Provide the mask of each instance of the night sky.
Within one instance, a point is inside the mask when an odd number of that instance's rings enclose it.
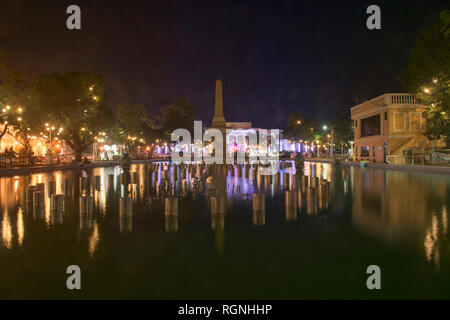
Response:
[[[266,1],[152,1],[148,0],[132,1],[94,0],[90,1],[0,0],[0,49],[13,53],[18,68],[33,75],[55,72],[86,71],[101,74],[105,79],[107,86],[108,104],[112,106],[128,100],[145,103],[151,113],[155,113],[178,97],[186,97],[197,108],[196,118],[209,121],[213,115],[214,80],[220,76],[224,82],[224,107],[227,121],[252,121],[254,127],[281,127],[284,123],[276,123],[276,108],[280,107],[284,121],[291,111],[297,111],[305,117],[325,121],[333,117],[346,118],[352,105],[386,92],[403,92],[396,78],[407,63],[408,54],[419,31],[438,19],[438,11],[450,6],[444,1],[296,1],[292,0]],[[79,32],[66,29],[66,8],[71,4],[80,5],[82,13],[82,28]],[[382,29],[373,31],[366,28],[366,7],[374,3],[381,7]]]

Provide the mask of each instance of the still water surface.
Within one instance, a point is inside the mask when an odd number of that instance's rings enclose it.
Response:
[[[242,170],[239,176],[228,171],[223,196],[217,196],[217,188],[207,179],[193,187],[188,177],[197,175],[196,169],[177,173],[177,181],[172,188],[172,167],[164,174],[165,163],[158,167],[142,164],[132,166],[129,181],[121,177],[121,167],[74,170],[0,178],[0,298],[116,298],[189,299],[208,298],[333,299],[450,298],[450,271],[449,210],[450,176],[331,165],[306,162],[303,171],[294,175],[284,174],[294,169],[283,169],[278,178],[264,178]],[[66,287],[66,267],[79,264],[82,274],[82,289],[70,291]],[[369,291],[366,287],[366,267],[373,264],[381,266],[381,290]],[[330,182],[326,187],[316,189],[317,194],[308,195],[301,183],[300,174]],[[51,194],[65,194],[59,197],[51,198]]]

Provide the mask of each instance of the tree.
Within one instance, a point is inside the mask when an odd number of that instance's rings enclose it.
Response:
[[[27,90],[27,82],[24,75],[12,66],[11,57],[7,54],[1,51],[0,52],[0,120],[4,125],[0,133],[0,141],[8,131],[11,126],[18,125],[22,120],[23,106],[27,97],[26,88]]]
[[[94,136],[113,124],[113,115],[111,111],[107,106],[104,91],[104,81],[100,76],[83,72],[71,72],[63,75],[56,73],[43,76],[36,80],[31,91],[31,101],[33,105],[40,113],[42,119],[47,118],[47,128],[51,127],[55,127],[58,131],[60,137],[71,149],[75,154],[76,161],[81,161],[83,151],[87,149],[95,141]]]
[[[286,126],[283,132],[284,136],[285,137],[289,139],[298,140],[303,139],[304,137],[304,126],[302,126],[304,121],[298,112],[293,112],[289,115]]]
[[[172,133],[175,129],[182,128],[189,130],[192,134],[193,131],[195,107],[190,104],[186,98],[177,98],[171,105],[164,107],[162,111],[163,117],[162,131],[165,139],[169,139]]]
[[[313,120],[303,120],[297,112],[293,112],[289,116],[286,127],[283,132],[283,136],[288,139],[310,141],[314,141],[320,137],[320,131],[317,122]]]
[[[449,142],[450,136],[450,41],[450,10],[444,10],[440,12],[440,21],[431,26],[424,29],[417,37],[414,47],[411,51],[408,65],[401,75],[400,80],[405,89],[416,96],[426,107],[425,115],[426,121],[426,128],[425,133],[429,138],[436,139],[443,137]]]
[[[109,130],[112,138],[116,142],[124,144],[127,146],[128,152],[132,151],[133,147],[146,142],[146,138],[150,129],[148,125],[149,121],[150,121],[145,108],[143,104],[132,104],[128,102],[127,103],[121,104],[116,107],[116,124]]]
[[[354,125],[352,120],[346,119],[344,120],[336,120],[334,121],[333,132],[334,138],[333,136],[334,143],[338,149],[344,150],[344,146],[345,148],[349,142],[349,141],[353,141],[354,137]]]

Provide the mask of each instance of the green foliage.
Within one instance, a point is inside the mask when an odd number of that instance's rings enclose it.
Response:
[[[437,139],[441,137],[450,138],[450,123],[449,119],[450,109],[450,10],[444,10],[440,12],[440,21],[437,23],[423,30],[418,36],[410,55],[409,64],[400,77],[401,82],[405,89],[416,96],[427,108],[425,112],[426,121],[426,129],[425,133],[429,138]]]
[[[334,137],[334,144],[335,144],[337,148],[343,148],[348,145],[349,141],[352,141],[354,138],[354,126],[353,121],[347,119],[345,120],[338,120],[334,121],[333,131]]]
[[[26,129],[29,127],[24,120],[24,108],[27,98],[27,82],[24,75],[13,67],[11,63],[11,57],[5,53],[0,51],[0,122],[4,125],[0,134],[0,139],[7,133],[12,130],[12,126],[23,127]],[[30,120],[33,120],[33,116],[29,107],[26,115],[30,115]]]
[[[94,137],[98,132],[111,125],[113,120],[113,115],[110,109],[106,105],[104,91],[104,81],[100,76],[88,73],[80,72],[72,72],[62,75],[55,73],[43,76],[36,80],[31,91],[31,98],[30,102],[39,114],[39,119],[47,119],[46,121],[50,127],[54,126],[58,130],[62,127],[62,132],[58,132],[61,138],[75,152],[77,161],[80,161],[82,152],[94,142]],[[41,128],[45,128],[43,123],[41,123]]]
[[[297,111],[290,114],[290,115],[287,121],[286,127],[283,131],[283,136],[288,139],[296,140],[313,141],[317,140],[321,136],[319,128],[317,123],[313,120],[303,120]]]
[[[186,129],[193,132],[194,117],[195,107],[190,104],[186,98],[178,98],[170,105],[163,108],[162,112],[163,116],[163,120],[162,131],[165,139],[169,139],[172,133],[175,129],[182,128]]]

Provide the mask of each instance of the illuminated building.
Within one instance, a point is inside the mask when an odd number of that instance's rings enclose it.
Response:
[[[425,127],[425,120],[423,113],[425,110],[425,106],[418,103],[416,99],[413,95],[401,93],[388,93],[362,103],[351,108],[351,117],[354,122],[354,153],[357,160],[368,160],[378,162],[385,162],[389,155],[394,155],[401,156],[405,153],[417,152],[422,154],[424,148],[431,148],[431,141],[423,135]]]

